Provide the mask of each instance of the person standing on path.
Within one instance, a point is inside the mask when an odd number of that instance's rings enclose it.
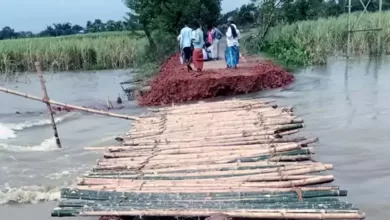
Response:
[[[187,65],[188,72],[192,70],[191,64],[192,56],[192,30],[186,23],[183,29],[182,27],[182,29],[180,33],[180,46],[183,56],[183,63]]]
[[[239,62],[240,54],[239,49],[239,45],[240,33],[233,21],[233,18],[230,17],[228,20],[228,28],[226,34],[227,46],[225,54],[225,60],[227,64],[227,68],[231,68],[236,69]]]
[[[210,49],[212,53],[212,59],[214,59],[218,60],[219,58],[219,42],[223,35],[222,34],[220,30],[212,25],[209,25],[208,28],[208,42],[211,44]]]
[[[195,30],[193,36],[193,44],[194,48],[193,53],[193,62],[195,67],[198,72],[200,72],[202,71],[204,62],[203,57],[203,48],[205,43],[204,40],[204,35],[200,25],[198,22],[194,22],[194,28]]]

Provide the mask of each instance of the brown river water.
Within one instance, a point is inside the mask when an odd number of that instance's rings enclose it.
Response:
[[[390,58],[370,59],[363,58],[350,61],[347,68],[345,59],[331,59],[327,67],[313,67],[296,71],[296,82],[286,88],[237,97],[264,97],[277,100],[277,104],[293,106],[297,115],[305,119],[306,126],[301,133],[308,136],[316,136],[320,138],[315,157],[319,161],[334,164],[335,184],[350,191],[346,200],[354,203],[366,213],[368,219],[385,219],[390,213],[390,188],[385,186],[390,183],[390,152],[387,148],[389,142],[388,133],[390,129],[390,101],[385,101],[390,94],[389,81]],[[79,113],[67,113],[57,115],[58,129],[64,147],[61,151],[56,149],[45,105],[7,94],[0,93],[0,191],[0,219],[37,220],[51,220],[50,213],[59,197],[59,188],[71,185],[76,177],[91,168],[100,156],[98,152],[88,152],[82,149],[88,146],[101,146],[113,143],[112,139],[117,135],[127,132],[131,126],[131,122],[119,119]],[[46,76],[48,91],[52,99],[72,104],[96,106],[104,106],[108,95],[113,102],[121,91],[119,82],[129,79],[129,71],[122,70],[82,73],[55,73]],[[18,82],[0,82],[1,86],[41,96],[40,86],[35,74],[19,77]],[[136,103],[125,101],[125,108],[115,112],[137,115],[146,110],[137,107]],[[14,114],[19,110],[22,114]]]

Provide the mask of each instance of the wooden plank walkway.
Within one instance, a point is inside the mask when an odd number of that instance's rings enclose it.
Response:
[[[336,186],[329,185],[335,178],[326,171],[333,169],[332,165],[313,161],[311,156],[315,153],[312,145],[319,139],[302,137],[296,135],[303,126],[303,120],[293,115],[293,109],[277,107],[272,101],[260,100],[232,100],[208,103],[203,103],[155,109],[152,115],[145,116],[136,121],[127,135],[121,138],[122,145],[103,148],[89,148],[89,150],[105,150],[104,156],[91,172],[79,178],[76,185],[72,188],[62,190],[60,201],[57,208],[52,212],[52,216],[177,216],[181,217],[196,216],[206,217],[216,213],[222,213],[231,217],[277,219],[364,219],[364,214],[352,204],[339,199],[348,193]]]

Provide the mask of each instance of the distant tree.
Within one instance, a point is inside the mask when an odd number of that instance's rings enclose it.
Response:
[[[95,19],[95,20],[92,25],[93,25],[97,33],[98,32],[102,32],[106,31],[105,24],[99,19]]]
[[[79,33],[79,32],[84,30],[85,29],[81,26],[79,25],[76,25],[72,26],[72,29],[73,33]]]
[[[0,40],[7,39],[16,38],[17,35],[16,34],[14,30],[14,29],[11,28],[7,26],[3,28],[0,32]]]
[[[86,27],[86,31],[89,32],[92,30],[92,22],[91,21],[87,21]]]
[[[20,31],[22,32],[18,32],[16,33],[17,37],[15,38],[29,38],[34,37],[34,34],[30,31]]]
[[[81,31],[85,29],[82,26],[78,25],[72,25],[71,23],[67,22],[67,23],[60,24],[62,23],[53,24],[52,26],[47,26],[47,28],[41,32],[40,31],[39,36],[43,37],[54,36],[61,36],[78,34]]]
[[[185,23],[191,22],[193,20],[197,20],[204,25],[217,23],[221,9],[221,0],[193,0],[189,1],[179,0],[123,0],[125,4],[130,10],[128,17],[127,22],[132,22],[139,23],[142,27],[152,47],[156,47],[152,35],[152,30],[158,30],[163,31],[176,36]]]
[[[245,26],[249,24],[254,24],[256,20],[257,10],[258,10],[255,4],[248,4],[244,5],[238,10],[236,22],[241,25]]]
[[[122,31],[126,30],[124,24],[124,22],[122,21],[116,21],[115,23],[115,27],[114,31]]]
[[[105,25],[105,30],[108,31],[117,31],[118,29],[117,30],[117,25],[115,21],[111,20],[109,20]]]

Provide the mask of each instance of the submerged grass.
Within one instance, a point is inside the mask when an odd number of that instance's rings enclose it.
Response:
[[[325,64],[328,57],[346,53],[347,48],[348,26],[348,15],[342,15],[342,16],[316,20],[296,22],[290,25],[281,25],[271,28],[260,49],[260,37],[253,37],[243,44],[250,53],[258,53],[262,51],[271,54],[277,59],[289,65],[304,65]],[[353,55],[368,55],[380,53],[390,53],[390,12],[366,13],[368,14],[356,13],[352,14],[351,18],[351,22],[353,30],[375,29],[381,25],[382,31],[355,32],[351,34],[351,51]],[[378,47],[378,34],[381,38],[381,45]]]
[[[147,41],[141,34],[136,34],[129,32],[114,32],[110,33],[103,33],[69,36],[59,37],[6,40],[0,41],[0,72],[5,73],[35,71],[34,61],[40,61],[45,70],[56,71],[92,70],[107,69],[116,69],[132,67],[137,67],[145,62],[145,57]]]

